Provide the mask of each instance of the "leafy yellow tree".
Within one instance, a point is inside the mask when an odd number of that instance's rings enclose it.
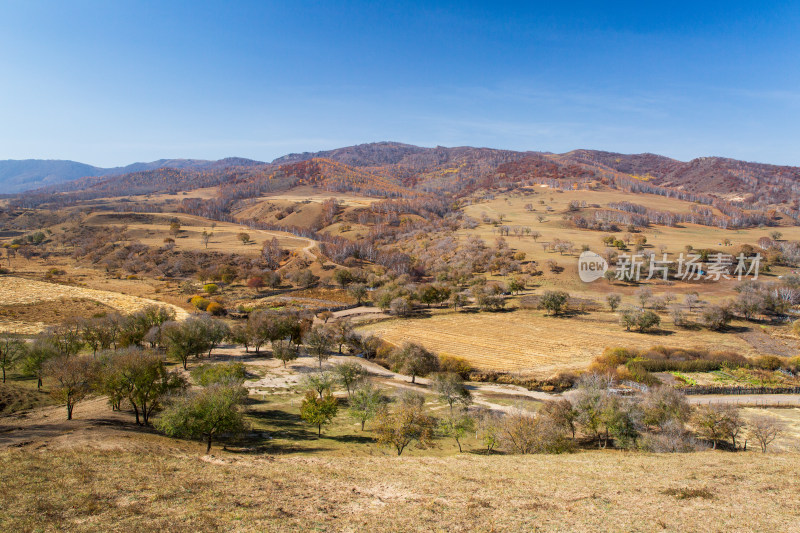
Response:
[[[423,401],[417,401],[404,399],[393,411],[383,407],[376,418],[376,430],[378,444],[394,447],[399,457],[410,443],[416,440],[421,448],[429,447],[432,443],[436,421],[425,413],[423,407]]]
[[[318,436],[321,436],[321,427],[331,422],[338,412],[338,406],[336,398],[334,398],[328,389],[322,397],[317,396],[313,390],[308,390],[302,402],[300,413],[303,420],[312,425],[318,426]]]

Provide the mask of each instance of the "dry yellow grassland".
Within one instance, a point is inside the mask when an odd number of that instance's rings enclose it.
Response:
[[[756,355],[751,346],[735,335],[707,331],[675,330],[666,335],[656,335],[625,331],[618,323],[616,313],[594,313],[566,318],[543,316],[541,312],[518,310],[504,313],[446,313],[418,319],[395,319],[362,326],[359,331],[374,334],[393,344],[399,345],[406,341],[418,343],[433,351],[465,358],[478,368],[513,371],[529,371],[546,374],[564,370],[584,369],[592,359],[609,346],[623,346],[635,348],[648,348],[654,345],[713,347],[718,350],[732,350],[747,355]]]
[[[465,454],[447,458],[393,456],[342,458],[243,455],[221,452],[202,458],[188,449],[145,449],[133,451],[107,450],[10,450],[0,452],[4,480],[0,527],[4,531],[50,530],[93,531],[311,531],[626,531],[647,532],[794,531],[799,518],[800,462],[796,453],[759,453],[701,452],[663,455],[608,451],[586,452],[557,456],[488,456]]]
[[[0,280],[0,305],[6,306],[35,304],[41,302],[69,299],[80,299],[96,301],[106,305],[123,313],[132,313],[150,305],[166,306],[174,310],[178,319],[183,320],[189,316],[187,312],[179,307],[152,299],[142,298],[114,292],[36,281],[10,276],[2,276]],[[47,324],[39,322],[19,322],[3,319],[0,323],[0,331],[27,334],[34,334],[40,332]]]

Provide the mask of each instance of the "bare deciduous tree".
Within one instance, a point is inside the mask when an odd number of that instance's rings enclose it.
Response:
[[[752,437],[756,439],[760,446],[763,453],[765,453],[768,445],[774,441],[782,432],[783,429],[779,421],[775,417],[766,415],[761,415],[756,417],[750,422],[748,432]]]
[[[462,378],[458,374],[451,372],[443,372],[435,375],[432,381],[432,389],[439,394],[440,398],[448,404],[452,415],[454,407],[457,403],[466,408],[472,403],[472,394],[466,386]]]
[[[439,366],[439,360],[437,356],[418,344],[412,343],[405,343],[403,346],[395,350],[391,356],[392,367],[393,371],[409,375],[412,377],[411,382],[415,383],[416,376],[424,376],[431,372],[438,370]]]
[[[53,381],[51,389],[51,395],[67,407],[67,420],[72,420],[73,411],[75,404],[84,399],[90,391],[91,371],[90,361],[84,357],[68,356],[61,356],[47,362],[44,369],[45,376]]]

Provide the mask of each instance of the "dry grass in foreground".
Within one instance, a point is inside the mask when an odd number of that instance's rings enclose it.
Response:
[[[92,451],[14,450],[0,452],[0,464],[4,472],[3,504],[0,508],[0,530],[147,531],[152,530],[319,531],[541,531],[784,531],[792,529],[800,515],[797,503],[800,486],[798,454],[773,454],[705,452],[682,455],[656,455],[616,452],[586,452],[562,456],[460,456],[449,458],[328,458],[219,455],[200,457],[166,449],[162,454],[119,451]]]

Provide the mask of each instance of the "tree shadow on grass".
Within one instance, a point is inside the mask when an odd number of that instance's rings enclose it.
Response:
[[[649,329],[643,332],[638,330],[631,330],[630,332],[644,335],[655,336],[671,336],[675,334],[675,331],[670,330],[658,329]]]
[[[465,448],[463,453],[465,454],[485,456],[504,455],[508,455],[504,450],[494,449],[487,453],[487,448],[477,448],[467,449]]]
[[[745,333],[749,332],[753,330],[753,328],[746,326],[741,326],[727,325],[727,326],[717,331],[724,333]]]
[[[256,361],[261,360],[265,360],[272,359],[272,355],[270,350],[262,348],[260,349],[260,353],[256,354],[252,348],[249,352],[243,352],[234,359],[232,358],[231,360],[244,363]],[[220,361],[225,361],[225,355],[221,355]]]
[[[339,435],[333,436],[326,436],[323,432],[323,438],[334,440],[338,442],[344,443],[355,444],[373,444],[376,442],[374,438],[370,436],[365,435],[353,434]]]
[[[298,453],[315,453],[319,452],[330,451],[332,448],[320,447],[316,447],[285,445],[275,444],[270,442],[264,443],[260,440],[246,439],[242,439],[234,441],[228,441],[224,446],[226,451],[233,454],[250,455],[254,455],[271,454],[276,455]]]
[[[317,434],[316,429],[309,426],[297,415],[278,409],[269,409],[248,412],[249,417],[271,427],[260,431],[263,433],[268,433],[270,436],[300,441],[311,440],[317,440]]]
[[[295,372],[301,374],[313,374],[322,371],[331,369],[326,367],[324,362],[321,370],[319,365],[318,360],[315,356],[313,360],[309,359],[309,364],[301,363],[303,364],[297,363],[293,364],[292,369]]]
[[[504,314],[516,312],[519,308],[509,307],[503,307],[505,308],[495,309],[491,309],[483,311],[483,312],[487,313],[496,314]]]
[[[591,314],[587,311],[576,309],[568,309],[556,315],[546,315],[555,318],[570,318],[578,316],[583,316]]]
[[[227,450],[233,453],[250,454],[272,453],[277,454],[300,453],[310,453],[330,450],[330,447],[321,446],[309,446],[304,443],[316,441],[323,445],[323,440],[318,437],[316,428],[309,426],[303,422],[299,416],[281,410],[273,409],[260,411],[249,411],[248,415],[251,419],[259,421],[268,427],[255,430],[246,435],[230,442],[234,447]],[[272,439],[279,439],[288,443],[275,443]],[[303,444],[294,445],[295,442]]]

